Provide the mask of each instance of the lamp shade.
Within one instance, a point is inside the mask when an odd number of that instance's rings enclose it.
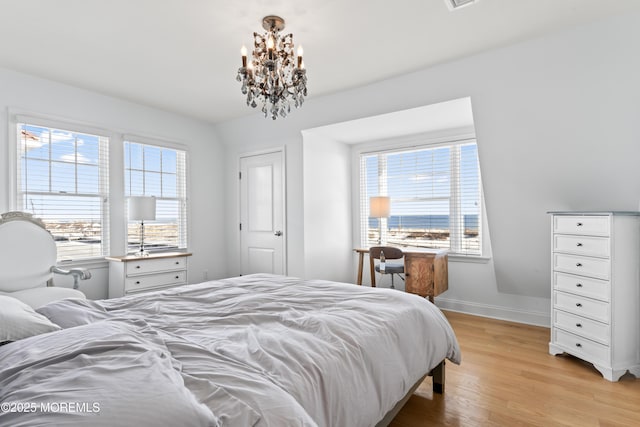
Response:
[[[375,196],[370,198],[370,217],[375,218],[385,218],[390,216],[390,197],[386,196]]]
[[[155,197],[138,196],[134,197],[129,197],[129,220],[137,220],[135,221],[143,220],[155,220],[156,216],[156,201]]]

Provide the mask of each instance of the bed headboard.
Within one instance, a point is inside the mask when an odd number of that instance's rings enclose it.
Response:
[[[34,217],[29,213],[13,211],[1,214],[0,223],[0,292],[11,292],[38,287],[45,286],[52,275],[51,268],[56,265],[56,244],[50,233],[46,230],[42,221]]]

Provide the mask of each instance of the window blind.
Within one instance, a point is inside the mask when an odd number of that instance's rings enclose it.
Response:
[[[125,163],[125,196],[156,196],[156,221],[145,221],[145,248],[150,251],[187,248],[187,222],[186,151],[177,149],[129,141],[125,141],[124,145]],[[140,223],[136,221],[129,221],[127,233],[128,248],[132,251],[138,249],[140,241]]]
[[[362,243],[366,248],[380,243],[402,247],[418,247],[448,249],[452,254],[481,255],[481,186],[476,141],[467,140],[436,145],[363,153],[360,157],[360,217]],[[388,196],[390,200],[390,214],[388,218],[371,218],[369,202],[372,196]]]
[[[41,219],[56,241],[58,260],[76,260],[104,256],[109,252],[108,213],[108,137],[26,123],[17,123],[17,209],[28,212]]]

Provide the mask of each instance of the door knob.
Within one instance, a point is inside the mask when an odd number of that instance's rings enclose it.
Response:
[[[275,231],[274,235],[279,237],[280,236],[283,234],[282,231],[278,230],[279,231]]]

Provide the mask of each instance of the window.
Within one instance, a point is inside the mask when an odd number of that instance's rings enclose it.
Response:
[[[145,221],[145,247],[148,251],[174,249],[186,249],[187,243],[186,151],[182,150],[135,142],[125,141],[124,145],[125,169],[125,196],[156,196],[156,221]],[[129,220],[127,234],[128,249],[133,250],[139,247],[140,226],[139,222]]]
[[[470,255],[481,255],[481,186],[476,141],[467,140],[435,145],[364,153],[360,154],[360,211],[362,244],[366,247],[378,244],[379,240],[392,246],[438,248],[449,249],[451,254]],[[369,204],[370,196],[390,196],[391,208],[389,218],[369,218]]]
[[[103,136],[30,124],[26,123],[17,123],[17,209],[28,212],[43,220],[47,229],[52,233],[57,245],[58,260],[76,260],[103,256],[108,254],[108,138]]]

